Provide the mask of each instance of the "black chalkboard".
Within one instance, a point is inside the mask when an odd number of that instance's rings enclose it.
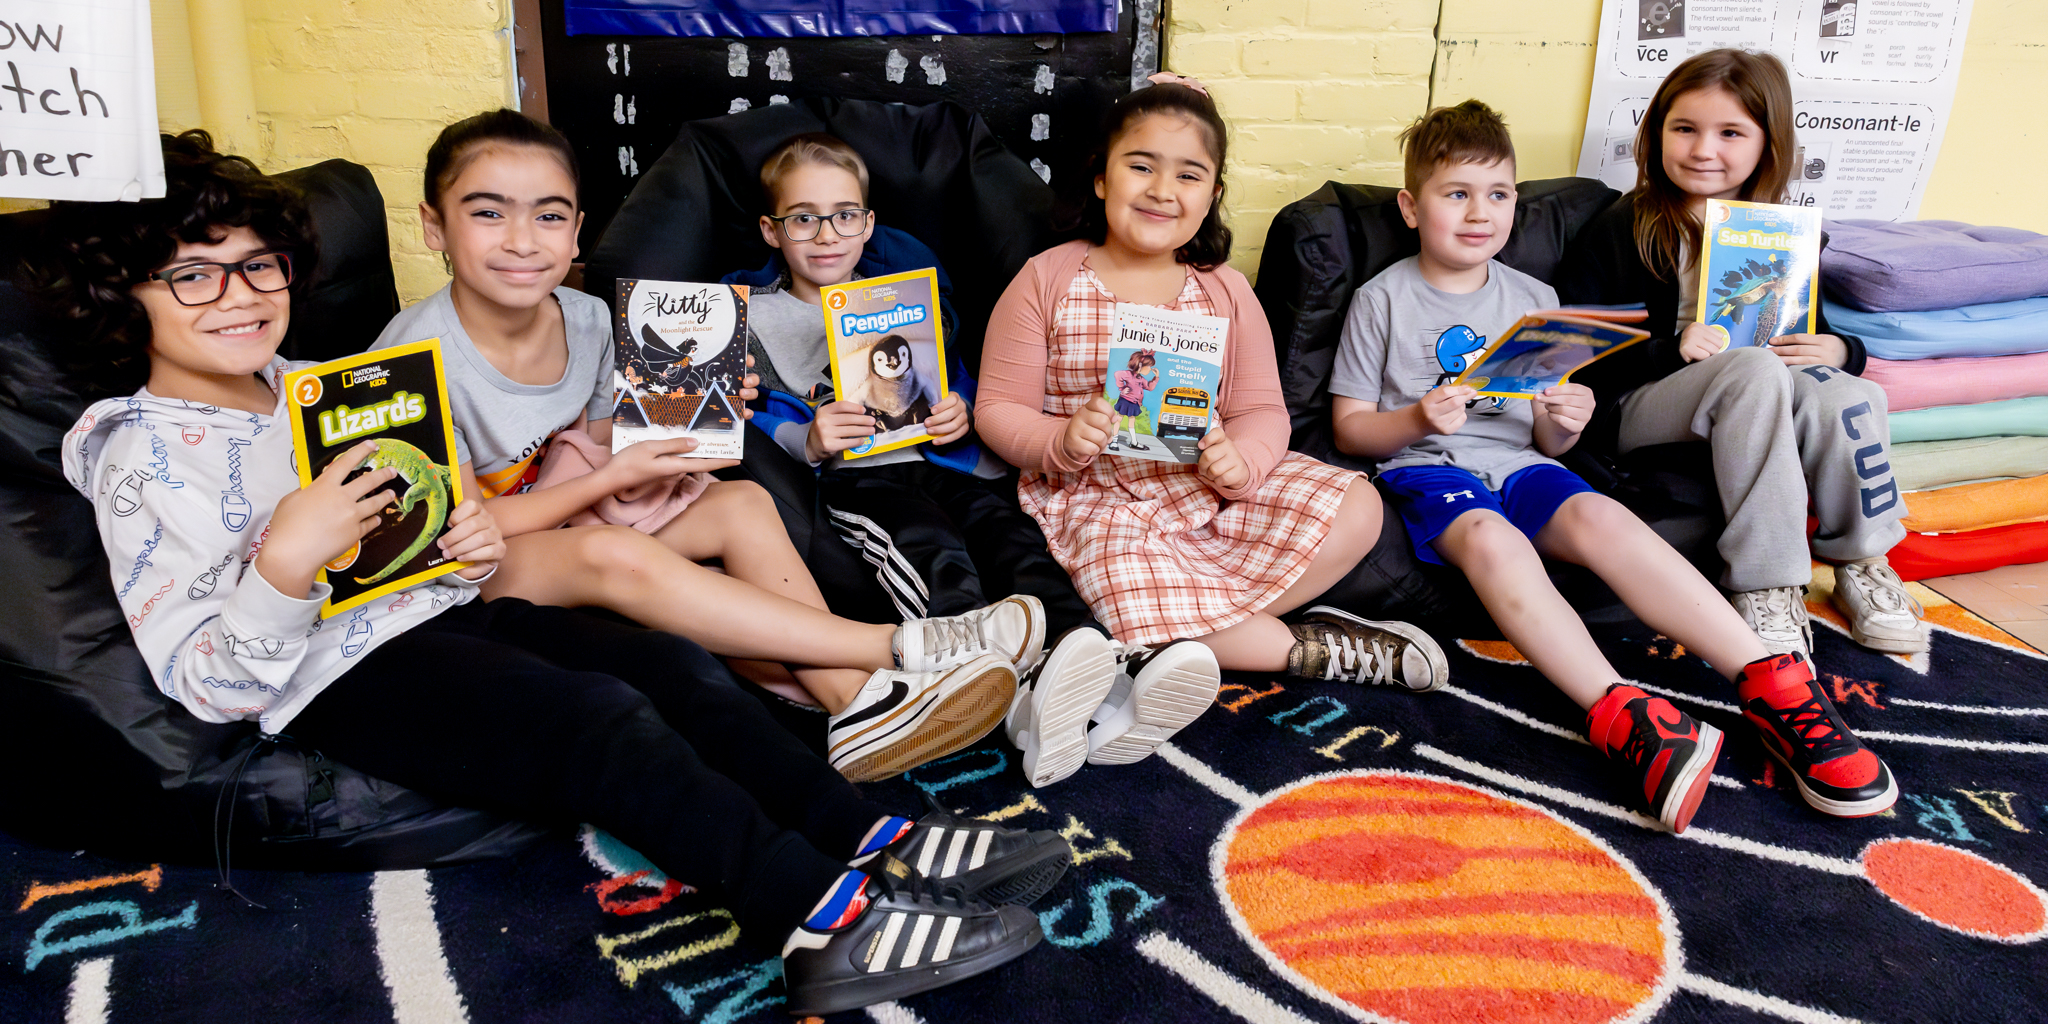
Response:
[[[565,35],[561,0],[543,0],[541,18],[549,120],[572,139],[582,165],[583,249],[588,254],[639,175],[663,153],[684,122],[731,113],[739,100],[751,106],[815,95],[923,104],[947,98],[981,113],[1003,144],[1061,184],[1060,174],[1078,174],[1086,145],[1107,105],[1130,91],[1134,66],[1145,73],[1157,68],[1160,0],[1126,0],[1116,34],[781,38],[700,38]]]

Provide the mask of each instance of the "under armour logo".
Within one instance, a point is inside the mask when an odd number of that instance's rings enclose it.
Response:
[[[1473,500],[1477,500],[1474,494],[1470,489],[1457,492],[1450,492],[1443,495],[1447,503],[1453,502],[1460,496]]]

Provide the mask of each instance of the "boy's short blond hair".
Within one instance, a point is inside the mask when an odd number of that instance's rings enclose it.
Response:
[[[1469,99],[1455,106],[1434,108],[1409,125],[1398,138],[1404,152],[1404,186],[1411,194],[1418,193],[1429,178],[1440,167],[1449,164],[1473,163],[1491,165],[1503,160],[1515,162],[1515,152],[1507,126],[1499,114],[1481,101]]]
[[[815,132],[797,135],[784,142],[762,163],[759,180],[773,210],[778,207],[778,191],[782,179],[797,168],[806,165],[818,165],[836,167],[853,174],[858,182],[863,203],[868,200],[869,174],[864,162],[855,150],[841,139],[826,133]]]

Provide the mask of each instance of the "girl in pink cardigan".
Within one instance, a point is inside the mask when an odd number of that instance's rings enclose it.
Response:
[[[1219,215],[1227,130],[1210,97],[1197,81],[1163,74],[1113,107],[1091,159],[1095,198],[1082,213],[1084,237],[1029,260],[994,309],[984,350],[977,426],[984,441],[1020,469],[1019,502],[1042,526],[1051,552],[1118,642],[1125,668],[1087,733],[1090,763],[1122,763],[1142,758],[1213,702],[1221,667],[1434,690],[1444,684],[1448,666],[1438,645],[1406,623],[1371,622],[1327,605],[1313,607],[1294,625],[1276,617],[1308,604],[1350,574],[1378,538],[1382,514],[1377,492],[1359,475],[1287,451],[1290,421],[1282,404],[1270,328],[1244,276],[1226,266],[1230,236]],[[1231,321],[1215,425],[1195,466],[1104,455],[1118,421],[1104,394],[1110,331],[1120,301],[1221,316]],[[1012,736],[1031,730],[1027,715],[1013,713]]]

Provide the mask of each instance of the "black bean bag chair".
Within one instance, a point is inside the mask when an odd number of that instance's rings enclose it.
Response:
[[[847,141],[861,156],[871,175],[869,203],[881,223],[906,231],[937,253],[952,282],[951,303],[958,319],[947,348],[971,374],[977,369],[990,310],[1027,259],[1052,245],[1053,191],[1027,164],[1002,146],[979,115],[951,101],[920,106],[826,97],[807,98],[685,124],[665,153],[644,173],[589,255],[583,278],[585,290],[611,303],[619,277],[714,282],[733,270],[762,268],[772,255],[757,226],[766,204],[758,179],[760,164],[793,134],[824,131]],[[868,621],[896,621],[895,609],[857,554],[837,537],[820,514],[813,472],[750,425],[744,466],[719,475],[754,479],[775,496],[786,526],[835,614]]]
[[[253,722],[214,724],[201,721],[159,692],[134,645],[116,599],[89,503],[63,480],[58,443],[88,404],[58,355],[69,339],[9,283],[0,283],[0,572],[9,582],[0,595],[0,750],[0,830],[29,842],[131,859],[210,864],[225,849],[234,866],[361,870],[418,867],[508,853],[541,834],[533,827],[466,809],[452,808],[350,769],[287,740],[264,741]],[[322,252],[282,350],[289,359],[324,359],[364,350],[397,310],[382,197],[366,168],[337,159],[283,174],[307,193]],[[33,257],[40,211],[0,217],[0,266]]]
[[[1398,187],[1330,183],[1282,209],[1269,228],[1255,289],[1273,329],[1284,398],[1292,415],[1292,449],[1338,465],[1370,471],[1370,462],[1336,452],[1330,421],[1329,379],[1348,306],[1357,289],[1391,264],[1419,252],[1418,235],[1403,222],[1396,201]],[[1714,546],[1723,524],[1705,443],[1648,446],[1621,457],[1577,447],[1560,460],[1594,486],[1626,504],[1714,580],[1722,568]],[[1553,280],[1569,240],[1620,194],[1595,179],[1559,178],[1520,183],[1513,231],[1497,260],[1542,280]],[[1459,572],[1415,560],[1400,520],[1389,511],[1381,543],[1371,556],[1389,579],[1411,574],[1427,582],[1417,619],[1454,618],[1456,636],[1475,636],[1474,626],[1493,628]],[[1631,615],[1596,577],[1577,566],[1553,567],[1553,577],[1588,621],[1624,621]]]

